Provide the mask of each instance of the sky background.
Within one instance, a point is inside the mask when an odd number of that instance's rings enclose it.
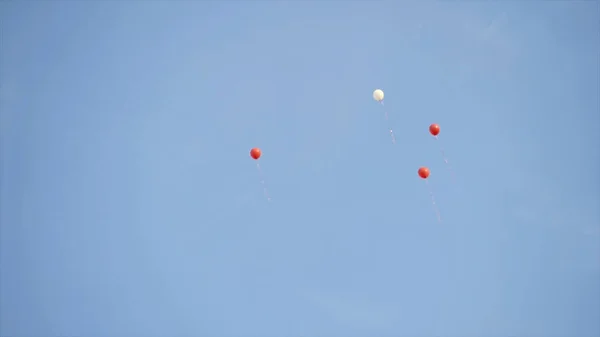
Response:
[[[1,37],[0,88],[1,175],[0,188],[0,336],[5,337],[351,337],[433,336],[479,337],[593,337],[600,335],[600,205],[599,7],[594,1],[429,2],[289,1],[172,1],[1,1],[0,6]],[[431,168],[430,184],[443,220],[437,222],[426,183],[416,176],[419,165]],[[260,161],[272,201],[267,202],[249,149],[262,148]],[[398,144],[391,144],[383,109],[388,111]],[[371,98],[375,87],[386,91],[385,108]],[[439,142],[428,134],[429,123],[441,125]],[[443,145],[456,179],[443,160],[439,147]]]

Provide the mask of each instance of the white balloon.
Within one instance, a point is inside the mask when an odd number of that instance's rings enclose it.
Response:
[[[384,93],[381,89],[377,89],[373,92],[373,96],[374,100],[375,100],[379,102],[383,101],[384,97]]]

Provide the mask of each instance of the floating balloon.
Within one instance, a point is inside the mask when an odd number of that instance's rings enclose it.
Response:
[[[440,221],[441,223],[441,217],[435,201],[435,198],[432,189],[427,180],[430,174],[430,172],[429,168],[425,167],[420,167],[418,170],[418,174],[420,178],[424,179],[429,190],[432,203],[432,205],[436,214],[439,223]]]
[[[383,106],[384,106],[384,104],[383,99],[384,101],[384,92],[380,89],[376,89],[373,93],[373,99],[378,102]],[[390,126],[389,131],[392,141],[394,145],[396,142],[395,136],[391,127]],[[387,123],[389,123],[389,120],[387,111],[384,107],[384,112],[385,118]]]
[[[418,175],[423,179],[427,179],[428,178],[430,174],[430,170],[426,167],[420,167],[418,171]]]
[[[382,102],[384,99],[384,92],[380,89],[376,89],[375,91],[374,89],[373,96],[374,100],[379,101],[377,102]]]
[[[261,148],[252,148],[250,151],[250,157],[255,160],[257,160],[256,164],[259,174],[263,188],[264,194],[268,201],[271,201],[264,178],[263,177],[263,173],[259,163],[258,160],[261,157],[262,153],[260,149]]]
[[[258,148],[252,148],[250,152],[250,155],[254,160],[258,160],[261,156],[262,153],[260,149]]]
[[[454,181],[456,179],[455,177],[454,170],[453,170],[451,165],[448,160],[443,147],[440,142],[440,151],[442,155],[442,157],[444,161],[451,173]],[[439,141],[438,134],[439,136],[440,130],[440,126],[437,124],[431,124],[429,127],[429,131],[431,135],[435,137],[435,139]]]
[[[437,124],[431,124],[429,127],[429,132],[434,136],[438,136],[438,135],[440,132],[440,126]]]

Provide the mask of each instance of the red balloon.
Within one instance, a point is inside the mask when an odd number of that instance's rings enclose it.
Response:
[[[430,170],[426,167],[420,167],[418,171],[418,175],[423,179],[427,179],[428,178],[430,174]]]
[[[255,160],[258,160],[261,156],[261,150],[258,148],[252,148],[250,152],[250,156]]]
[[[440,132],[440,126],[437,124],[431,124],[429,127],[429,131],[433,136],[437,136]]]

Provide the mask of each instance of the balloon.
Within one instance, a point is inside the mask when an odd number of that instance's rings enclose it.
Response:
[[[379,102],[383,101],[384,97],[384,93],[381,89],[377,89],[373,92],[373,96],[374,100],[375,100]]]
[[[250,156],[255,160],[258,160],[261,156],[261,150],[258,148],[252,148],[250,152]]]
[[[430,174],[430,170],[426,167],[420,167],[418,171],[418,175],[423,179],[427,179],[428,178]]]
[[[440,126],[437,124],[431,124],[429,127],[429,131],[433,136],[437,136],[440,132]]]

